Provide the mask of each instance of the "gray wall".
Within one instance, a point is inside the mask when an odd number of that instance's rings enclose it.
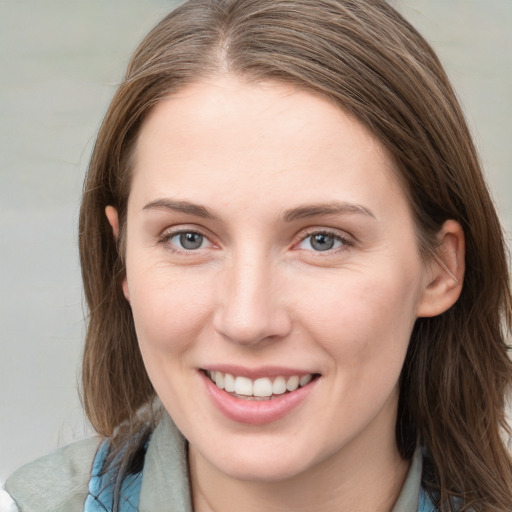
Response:
[[[130,53],[142,36],[175,2],[160,0],[90,0],[86,1],[26,0],[2,0],[0,4],[0,327],[0,483],[17,466],[68,442],[91,434],[81,411],[77,388],[83,333],[83,307],[76,244],[76,223],[81,183],[96,130]],[[512,226],[512,120],[512,0],[402,0],[394,3],[411,19],[438,51],[459,92],[479,147],[500,212],[510,233]]]

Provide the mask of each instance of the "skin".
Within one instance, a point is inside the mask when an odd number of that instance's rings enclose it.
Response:
[[[407,199],[396,178],[392,160],[378,141],[357,121],[324,98],[277,83],[250,84],[227,74],[190,86],[157,105],[144,122],[137,143],[132,187],[128,203],[125,294],[131,305],[143,359],[158,396],[190,444],[189,457],[194,508],[197,512],[241,510],[391,511],[409,467],[400,457],[395,442],[398,379],[416,317],[435,315],[449,308],[459,296],[463,272],[463,234],[458,224],[448,220],[439,234],[440,261],[426,264],[418,249],[416,230]],[[279,365],[321,375],[305,400],[282,419],[262,425],[246,425],[229,419],[218,410],[206,392],[200,370],[219,364],[232,364],[251,369]],[[191,251],[180,246],[180,233],[193,231],[203,235],[201,246]],[[334,248],[321,252],[312,245],[312,233],[333,235]],[[343,205],[335,212],[303,210],[311,205]],[[106,212],[115,234],[118,230],[116,210],[109,206]],[[184,208],[185,202],[208,209]]]

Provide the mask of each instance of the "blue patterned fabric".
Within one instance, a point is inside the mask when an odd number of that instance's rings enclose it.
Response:
[[[106,439],[100,446],[94,459],[89,486],[89,492],[85,501],[84,512],[112,512],[113,508],[113,496],[115,480],[115,474],[113,470],[103,472],[104,463],[109,451],[109,443]],[[142,470],[141,472],[129,475],[124,478],[121,488],[120,499],[120,512],[138,512],[139,501],[142,479]]]
[[[418,508],[418,512],[436,512],[436,508],[423,488],[421,488],[420,491],[419,501]]]

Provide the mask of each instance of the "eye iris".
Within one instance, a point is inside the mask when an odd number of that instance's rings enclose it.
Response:
[[[182,247],[186,249],[191,250],[197,249],[201,247],[203,240],[203,236],[197,233],[189,232],[180,234],[180,243]]]
[[[330,235],[321,233],[311,236],[311,245],[315,250],[320,251],[324,251],[332,249],[334,245],[334,237]]]

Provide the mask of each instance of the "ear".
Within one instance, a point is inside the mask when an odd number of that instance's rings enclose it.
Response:
[[[439,244],[431,261],[426,270],[426,281],[422,296],[418,306],[417,317],[431,317],[439,315],[448,310],[458,299],[462,289],[465,267],[465,242],[463,229],[456,220],[448,220],[443,225],[438,235]]]
[[[105,214],[110,225],[112,229],[114,238],[117,241],[119,234],[119,224],[118,213],[116,208],[108,204],[105,209]],[[122,287],[125,298],[130,302],[128,285],[127,283],[126,272],[122,282]]]
[[[115,240],[117,240],[119,233],[119,228],[118,213],[116,208],[110,205],[105,207],[105,214],[110,225],[112,227],[113,233]]]

